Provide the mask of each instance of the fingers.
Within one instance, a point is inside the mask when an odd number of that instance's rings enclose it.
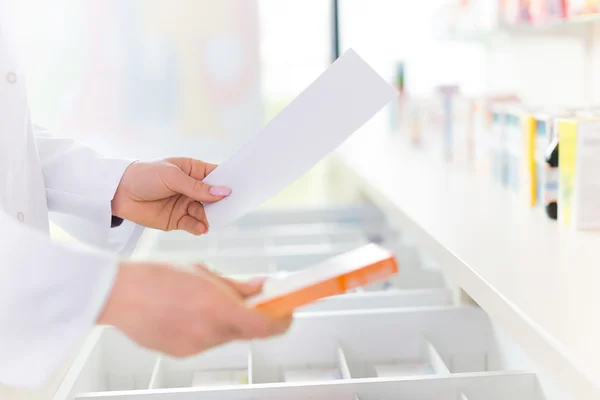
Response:
[[[202,265],[196,265],[197,270],[202,274],[207,274],[234,290],[241,298],[221,305],[227,308],[220,313],[224,318],[223,323],[227,328],[223,331],[233,332],[237,336],[233,339],[245,339],[264,338],[283,334],[288,330],[292,322],[292,316],[272,317],[248,307],[245,303],[244,298],[260,293],[266,278],[258,277],[246,282],[241,282],[223,277]]]
[[[191,234],[198,236],[204,234],[208,232],[208,227],[204,222],[200,221],[189,215],[184,215],[179,221],[177,225],[177,229],[186,231]]]
[[[197,180],[202,180],[212,172],[217,166],[216,164],[207,163],[199,160],[188,158],[169,158],[167,161],[177,166],[185,172],[189,176]]]
[[[236,292],[243,298],[259,294],[262,290],[266,278],[261,277],[257,277],[250,280],[246,282],[242,282],[227,278],[220,275],[210,270],[203,265],[197,263],[195,266],[197,270],[203,273],[208,273],[217,277],[220,281],[224,283],[231,288]]]
[[[270,318],[269,335],[272,336],[277,336],[282,335],[288,331],[293,321],[293,315],[281,317],[275,318]]]
[[[191,201],[187,208],[187,214],[195,219],[204,223],[204,225],[209,226],[204,208],[202,204],[202,203]]]
[[[204,202],[212,202],[217,201],[229,195],[232,191],[228,188],[219,186],[211,186],[202,182],[218,165],[212,164],[189,158],[172,158],[167,161],[178,167],[182,174],[178,174],[175,190],[197,201]]]
[[[246,298],[255,295],[259,294],[262,290],[265,280],[265,278],[258,277],[246,282],[241,282],[237,281],[227,278],[222,278],[225,282],[243,297]]]
[[[239,338],[249,340],[259,338],[267,338],[284,334],[289,328],[292,322],[292,316],[288,316],[277,318],[272,317],[245,306],[235,310],[231,310],[230,317],[233,322],[241,334]]]
[[[168,184],[171,190],[184,195],[198,202],[215,202],[220,200],[227,196],[232,192],[229,188],[215,186],[211,186],[186,174],[183,170],[176,168],[170,176],[170,181]]]
[[[198,180],[203,180],[207,176],[215,169],[217,168],[217,165],[203,162],[198,160],[192,159],[191,162],[191,171],[189,175]]]

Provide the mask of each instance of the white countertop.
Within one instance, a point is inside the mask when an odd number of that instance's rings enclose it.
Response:
[[[369,197],[402,220],[419,242],[439,258],[445,272],[476,301],[521,344],[534,360],[547,367],[551,374],[559,378],[578,392],[581,399],[600,398],[600,233],[570,230],[547,218],[541,209],[531,209],[520,200],[517,195],[492,183],[488,177],[476,176],[465,168],[450,165],[391,136],[382,129],[373,129],[373,123],[356,134],[338,150],[337,156]]]

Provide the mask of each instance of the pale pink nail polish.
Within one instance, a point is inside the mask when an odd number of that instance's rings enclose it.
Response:
[[[214,196],[229,196],[231,193],[231,189],[224,187],[214,186],[209,189],[209,193]]]

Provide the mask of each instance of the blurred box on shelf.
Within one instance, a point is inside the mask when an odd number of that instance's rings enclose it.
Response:
[[[438,18],[445,27],[445,31],[449,33],[467,33],[491,31],[498,28],[501,22],[500,13],[500,3],[496,0],[452,0],[445,5],[440,11],[443,15]]]
[[[559,179],[558,172],[558,168],[551,166],[554,163],[548,159],[552,157],[553,147],[553,143],[557,137],[558,125],[558,121],[562,118],[573,116],[574,109],[563,107],[553,107],[533,114],[535,122],[535,133],[529,143],[526,152],[533,154],[533,168],[531,171],[531,176],[534,204],[541,207],[545,207],[549,217],[555,219]]]
[[[568,0],[546,0],[546,15],[547,19],[563,19],[568,17],[568,11],[567,6]]]
[[[507,159],[511,152],[509,149],[509,137],[514,137],[520,126],[518,109],[519,103],[508,101],[493,102],[491,107],[492,117],[490,140],[490,155],[491,177],[493,181],[503,186],[509,187],[512,178],[511,176],[511,160]]]
[[[596,229],[600,228],[600,169],[600,118],[573,118],[559,120],[559,164],[560,172],[559,195],[559,217],[564,225],[579,229]]]
[[[475,101],[472,97],[458,94],[455,100],[455,105],[453,109],[453,119],[452,117],[454,138],[452,145],[451,155],[453,162],[457,165],[469,168],[473,166],[474,156],[474,148],[475,112]]]
[[[522,194],[525,185],[523,173],[524,169],[523,145],[524,133],[529,131],[529,124],[531,117],[525,113],[522,105],[514,105],[507,108],[505,116],[506,120],[506,124],[504,132],[505,137],[504,144],[504,155],[502,159],[503,164],[501,168],[503,172],[503,185],[518,194]]]
[[[528,23],[532,22],[531,11],[530,7],[532,0],[501,0],[501,12],[505,23],[510,25],[514,25]]]
[[[406,67],[404,61],[398,61],[395,65],[395,72],[392,85],[397,89],[399,96],[390,104],[391,118],[390,124],[391,128],[390,130],[392,134],[398,134],[405,130],[410,109],[409,106],[409,100],[405,90],[405,75]]]
[[[520,137],[517,137],[515,141],[516,148],[517,166],[518,191],[524,203],[531,207],[535,206],[536,200],[536,181],[535,148],[536,124],[535,111],[530,111],[522,108],[520,120],[521,127]]]
[[[568,15],[572,17],[592,14],[600,12],[600,0],[566,0],[566,6]]]
[[[438,133],[442,127],[441,121],[442,117],[439,110],[437,110],[430,97],[421,97],[406,93],[402,97],[402,115],[400,120],[400,124],[397,128],[401,136],[405,137],[410,145],[416,148],[430,147],[433,142],[437,143],[437,135],[435,138],[433,133]]]
[[[456,85],[451,84],[447,85],[440,85],[435,89],[436,97],[435,105],[439,112],[441,124],[439,128],[439,135],[440,139],[436,144],[437,150],[447,161],[452,159],[453,143],[455,139],[455,128],[456,116],[455,112],[457,99],[460,93],[459,87]]]
[[[530,0],[530,14],[532,22],[537,23],[546,21],[566,18],[566,0]]]
[[[498,114],[501,104],[517,101],[517,97],[513,95],[487,95],[479,97],[475,102],[473,121],[474,125],[473,130],[474,139],[473,156],[474,170],[479,175],[487,176],[491,174],[492,162],[492,154],[493,130],[498,131],[502,130],[501,124],[505,122],[500,118]]]
[[[490,133],[492,121],[492,114],[490,108],[490,103],[484,98],[478,98],[474,104],[473,127],[474,142],[473,147],[473,158],[474,170],[476,174],[485,176],[489,174],[490,163],[489,162],[489,157]]]

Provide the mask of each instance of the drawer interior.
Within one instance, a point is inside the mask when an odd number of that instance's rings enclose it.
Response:
[[[146,252],[151,258],[205,263],[227,275],[242,279],[258,275],[275,278],[289,274],[365,243],[374,241],[392,250],[400,262],[401,274],[389,280],[311,304],[299,310],[291,330],[284,336],[267,340],[232,343],[186,359],[176,359],[139,347],[118,331],[109,327],[96,329],[88,339],[53,400],[96,399],[112,400],[283,399],[352,399],[487,400],[548,400],[540,389],[539,379],[519,355],[522,351],[505,337],[498,341],[497,330],[484,311],[476,307],[456,305],[454,292],[437,266],[376,209],[370,206],[344,209],[290,210],[252,213],[232,226],[208,236],[197,238],[182,233],[152,234],[150,250]]]
[[[321,391],[325,384],[339,399],[348,390],[362,398],[381,398],[389,390],[399,391],[395,395],[423,392],[423,399],[458,398],[459,392],[469,398],[492,398],[489,388],[484,392],[479,380],[484,380],[503,387],[504,395],[519,393],[518,399],[537,399],[535,374],[513,371],[503,363],[488,318],[482,310],[474,307],[452,307],[447,307],[312,313],[300,314],[290,332],[282,337],[259,341],[233,343],[187,359],[176,359],[141,349],[112,327],[98,330],[95,342],[83,359],[74,384],[75,390],[69,398],[83,398],[142,399],[151,394],[170,394],[163,398],[187,399],[190,392],[224,398],[221,392],[231,393],[239,391],[238,396],[253,388],[290,390],[288,396],[301,396],[302,389],[296,395],[293,389],[299,386]],[[519,385],[504,387],[511,380],[528,382],[526,390]]]

